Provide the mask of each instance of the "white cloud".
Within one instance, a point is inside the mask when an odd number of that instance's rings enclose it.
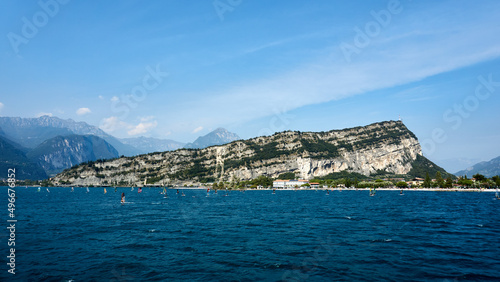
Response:
[[[37,114],[36,117],[38,118],[43,116],[47,116],[51,117],[54,115],[51,113],[41,112]]]
[[[0,111],[4,108],[4,104],[0,102]]]
[[[77,115],[83,115],[91,113],[91,110],[88,108],[79,108],[76,112]]]
[[[119,101],[119,98],[117,96],[113,96],[110,100],[111,102],[115,102]]]
[[[98,97],[100,100],[104,100],[104,97],[101,95],[98,96]]]
[[[107,132],[112,132],[117,131],[121,129],[126,129],[131,127],[130,125],[125,122],[121,121],[118,117],[114,116],[112,116],[108,118],[104,118],[101,122],[99,127],[103,130]]]
[[[199,132],[200,131],[204,129],[202,128],[204,127],[200,126],[196,128],[192,131],[193,134]]]
[[[130,135],[135,135],[142,134],[146,133],[157,126],[157,122],[155,121],[151,122],[142,122],[137,125],[127,132]]]

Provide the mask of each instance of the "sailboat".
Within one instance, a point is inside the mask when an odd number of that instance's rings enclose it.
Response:
[[[142,192],[142,188],[140,187],[138,187],[138,193],[141,193]]]
[[[404,195],[403,190],[402,188],[400,191],[400,195],[399,193],[400,196]]]
[[[71,192],[74,192],[74,187],[71,187]]]
[[[131,187],[131,191],[134,191],[134,187]]]
[[[41,188],[42,187],[38,187],[37,192],[40,192]]]
[[[498,190],[498,189],[497,187],[495,195],[496,199],[499,199],[500,201],[500,196]]]
[[[104,188],[104,194],[108,193],[107,192],[106,188]]]
[[[86,190],[87,194],[89,192],[89,188],[87,186]]]
[[[46,189],[49,194],[50,192],[48,188],[47,187]]]
[[[271,194],[276,194],[275,189],[273,189],[273,193]]]
[[[370,196],[375,196],[375,189],[372,190],[372,188],[370,188]]]

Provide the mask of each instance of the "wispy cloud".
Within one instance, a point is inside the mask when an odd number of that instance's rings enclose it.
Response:
[[[193,134],[199,132],[200,131],[204,129],[202,128],[204,127],[200,126],[196,128],[192,131]]]
[[[146,122],[154,119],[156,117],[152,116],[148,116],[144,117],[141,117],[139,118],[141,122]]]
[[[391,41],[381,36],[380,40],[373,40],[369,46],[365,48],[359,58],[354,59],[350,64],[346,62],[340,49],[337,54],[324,54],[328,60],[318,61],[270,78],[257,81],[250,81],[245,85],[240,85],[204,93],[203,98],[190,103],[190,108],[182,108],[185,114],[201,117],[192,121],[192,125],[209,119],[214,124],[221,124],[230,120],[246,121],[272,114],[277,107],[287,111],[303,106],[331,101],[376,90],[397,86],[421,80],[429,77],[500,57],[500,38],[491,35],[500,33],[500,25],[492,25],[496,16],[494,12],[487,12],[482,10],[462,18],[463,22],[435,27],[433,22],[408,22],[420,15],[412,15],[407,22],[399,23],[385,32]],[[212,111],[219,108],[224,104],[224,111]],[[419,30],[439,30],[434,33]],[[413,33],[404,29],[412,26]],[[476,17],[476,13],[482,15],[480,20]],[[432,12],[439,15],[440,9]],[[175,110],[172,115],[180,115]]]

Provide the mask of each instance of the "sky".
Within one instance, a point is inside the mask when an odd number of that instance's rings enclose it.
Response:
[[[420,141],[425,156],[451,172],[455,172],[477,162],[500,156],[500,112],[497,108],[500,104],[500,1],[328,1],[201,0],[197,1],[99,1],[42,0],[38,1],[0,1],[0,116],[36,117],[46,115],[86,122],[120,138],[145,136],[189,142],[221,126],[245,139],[285,130],[322,131],[367,125],[376,122],[401,119]]]

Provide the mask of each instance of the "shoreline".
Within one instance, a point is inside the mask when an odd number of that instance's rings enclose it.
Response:
[[[497,188],[427,188],[379,188],[373,189],[371,190],[386,191],[416,191],[439,192],[497,192]],[[333,191],[369,191],[371,188],[281,188],[277,189],[269,188],[259,188],[255,189],[228,189],[228,191],[274,191],[272,190],[281,191],[324,191],[328,190]],[[205,190],[208,188],[212,191],[215,189],[208,187],[164,187],[167,189],[171,190],[175,190],[179,189],[184,190]],[[115,188],[107,186],[97,187],[72,186],[51,186],[50,188],[69,188],[73,187],[78,188],[87,188],[91,189],[98,188]],[[17,189],[26,187],[27,188],[37,188],[41,186],[28,186],[24,185],[22,186],[16,186]],[[141,189],[161,188],[160,189],[165,188],[160,186],[146,186]],[[122,188],[132,188],[130,187],[116,187],[117,189]],[[216,189],[220,191],[224,191],[227,189]],[[2,187],[8,188],[8,186],[4,186]]]

